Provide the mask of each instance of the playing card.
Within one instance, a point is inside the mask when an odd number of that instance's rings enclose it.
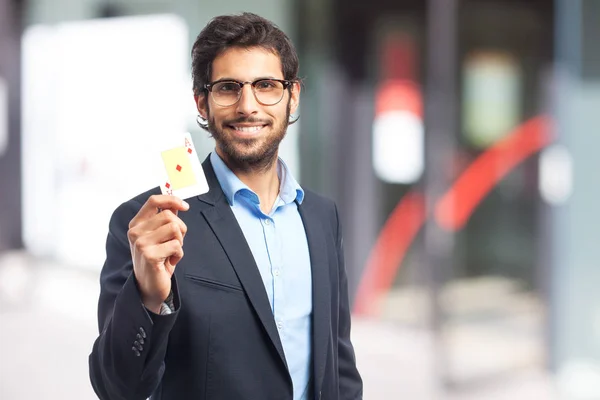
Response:
[[[190,134],[186,132],[173,143],[160,153],[163,165],[163,174],[160,185],[162,194],[177,196],[183,200],[208,192],[209,187],[197,154]]]

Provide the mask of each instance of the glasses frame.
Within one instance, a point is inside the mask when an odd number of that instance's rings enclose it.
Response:
[[[250,84],[252,89],[253,94],[257,102],[265,106],[273,106],[281,102],[284,96],[285,90],[289,88],[292,84],[296,82],[295,80],[289,80],[270,78],[261,78],[253,81],[243,81],[245,82],[229,79],[223,79],[208,83],[204,84],[204,87],[211,95],[216,104],[222,107],[228,107],[237,104],[241,98],[243,88],[246,84]],[[275,81],[281,83],[283,86],[283,90],[280,98],[277,102],[270,104],[265,103],[259,100],[256,91],[256,85],[264,81]],[[212,91],[214,85],[224,82],[233,83],[238,84],[239,88],[238,95],[236,101],[230,104],[226,105],[221,104],[216,100]]]

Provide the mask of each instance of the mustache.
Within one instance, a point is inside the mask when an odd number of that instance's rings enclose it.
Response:
[[[272,121],[269,121],[257,118],[251,117],[240,117],[233,119],[224,121],[222,125],[229,125],[245,123],[251,124],[255,124],[270,125]]]

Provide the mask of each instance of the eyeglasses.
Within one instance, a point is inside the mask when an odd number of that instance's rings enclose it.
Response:
[[[259,103],[266,106],[271,106],[278,103],[282,100],[285,90],[295,81],[275,79],[259,79],[252,82],[241,82],[233,80],[222,80],[205,84],[204,88],[210,92],[213,99],[219,106],[225,107],[233,105],[237,103],[241,97],[243,86],[247,84],[251,85],[254,96]]]

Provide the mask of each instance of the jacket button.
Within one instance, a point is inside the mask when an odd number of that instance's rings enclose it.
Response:
[[[141,354],[136,347],[132,347],[133,352],[134,352],[137,357],[140,357]]]
[[[142,344],[144,344],[144,340],[140,333],[136,334],[136,337],[138,341]]]

